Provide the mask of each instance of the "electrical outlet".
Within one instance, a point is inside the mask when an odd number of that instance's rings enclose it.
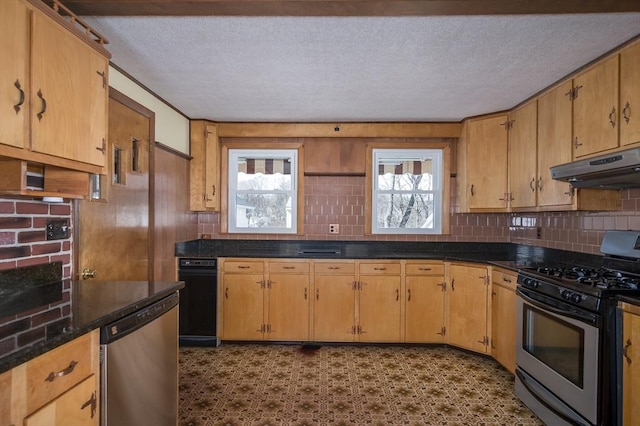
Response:
[[[330,224],[329,227],[329,233],[332,234],[339,234],[339,224]]]
[[[536,237],[537,239],[541,239],[542,237],[542,231],[541,227],[537,227],[536,232]]]
[[[65,239],[69,238],[69,224],[68,219],[57,219],[47,221],[46,230],[46,236],[47,240],[52,240]]]

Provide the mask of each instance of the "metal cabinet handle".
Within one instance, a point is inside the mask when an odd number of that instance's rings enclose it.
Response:
[[[106,152],[106,142],[105,138],[102,138],[102,145],[98,147],[96,147],[96,150],[100,151],[104,155]]]
[[[57,372],[51,372],[45,379],[45,381],[53,382],[57,377],[62,377],[67,375],[73,372],[75,367],[78,363],[78,362],[72,360],[67,368]]]
[[[624,120],[628,124],[630,120],[631,114],[630,103],[628,102],[626,102],[625,106],[622,111]]]
[[[428,267],[420,267],[419,270],[422,271],[428,271],[432,270],[432,268]]]
[[[37,117],[39,121],[42,119],[43,115],[46,111],[47,107],[47,103],[41,90],[38,90],[37,95],[41,100],[42,102],[42,107],[41,111],[37,113]]]
[[[475,195],[475,191],[474,184],[472,184],[470,188],[470,192],[471,196],[474,196]]]
[[[613,107],[611,112],[608,117],[609,118],[609,122],[612,128],[615,128],[616,122],[616,109],[617,108]]]
[[[307,300],[308,294],[307,288],[305,286],[304,291],[304,300]]]
[[[454,291],[455,291],[455,285],[454,287],[455,281],[455,279],[452,279],[451,284],[451,290]]]
[[[91,409],[91,417],[93,420],[96,411],[97,405],[97,399],[95,393],[96,392],[93,392],[90,399],[84,403],[81,407],[82,410],[88,407],[92,408]]]
[[[531,179],[530,184],[530,186],[529,184],[531,190],[533,191],[531,192],[535,191],[535,177]]]
[[[246,265],[241,265],[237,267],[239,268],[237,269],[248,269],[251,267]]]
[[[510,283],[513,281],[509,278],[505,277],[503,277],[503,281]]]
[[[407,301],[411,301],[411,290],[409,289],[407,289],[408,296]]]
[[[399,289],[396,289],[396,301],[399,301]]]
[[[92,270],[88,268],[84,268],[82,271],[81,276],[83,280],[85,280],[91,278],[96,278],[97,272],[98,271],[94,269]]]
[[[578,136],[575,136],[574,141],[574,148],[576,149],[583,145],[583,144],[579,142]]]
[[[216,190],[216,189],[215,185],[212,185],[212,196],[215,196]]]
[[[319,289],[316,289],[316,300],[319,300]]]
[[[295,266],[283,266],[283,269],[286,270],[294,270],[295,268]]]
[[[632,343],[630,339],[628,339],[623,349],[623,355],[626,360],[628,365],[630,365],[632,361],[628,354],[628,350]]]
[[[17,79],[14,84],[14,85],[18,90],[20,93],[20,97],[18,103],[14,105],[14,109],[16,112],[16,114],[18,114],[20,110],[22,105],[24,104],[25,98],[25,93],[20,84],[19,79]]]
[[[542,191],[543,187],[543,183],[542,185],[543,180],[542,177],[539,177],[538,181],[537,179],[537,187],[539,191]]]
[[[228,287],[225,287],[225,299],[228,299],[229,298],[228,293]]]
[[[384,271],[387,269],[384,267],[374,267],[374,270],[377,271]]]

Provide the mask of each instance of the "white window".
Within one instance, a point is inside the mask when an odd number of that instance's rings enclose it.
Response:
[[[441,149],[373,149],[372,174],[372,234],[441,234],[443,213],[443,153]]]
[[[228,173],[228,231],[238,233],[296,233],[298,213],[297,190],[298,184],[297,179],[298,151],[294,149],[229,149]]]

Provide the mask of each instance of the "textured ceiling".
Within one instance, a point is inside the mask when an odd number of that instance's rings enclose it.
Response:
[[[309,122],[458,121],[466,117],[508,109],[622,43],[640,34],[640,13],[618,14],[471,16],[382,17],[82,17],[111,42],[107,47],[113,55],[112,62],[189,117],[225,121]]]

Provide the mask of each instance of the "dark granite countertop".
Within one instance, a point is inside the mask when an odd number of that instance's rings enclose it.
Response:
[[[555,262],[559,259],[577,264],[601,264],[601,256],[580,253],[547,248],[509,243],[445,242],[354,241],[318,241],[296,240],[237,240],[215,239],[200,239],[176,243],[175,248],[176,257],[210,258],[227,257],[294,258],[334,259],[430,259],[490,263],[506,268],[515,270],[544,263]]]
[[[59,264],[50,264],[36,270],[35,277],[24,272],[0,271],[0,292],[3,292],[2,299],[11,294],[12,303],[0,306],[0,374],[39,355],[51,350],[88,332],[106,325],[155,302],[177,291],[184,286],[184,282],[112,281],[100,281],[92,280],[82,281],[60,280]],[[38,336],[24,344],[20,344],[24,336]],[[33,298],[42,290],[48,297]]]

